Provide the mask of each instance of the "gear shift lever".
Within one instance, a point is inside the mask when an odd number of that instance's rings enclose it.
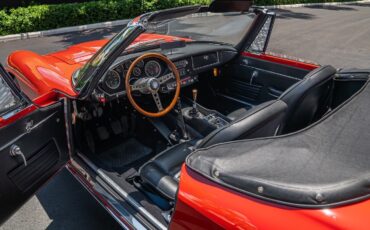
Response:
[[[193,107],[189,114],[190,115],[193,117],[198,117],[199,115],[199,111],[197,107],[197,101],[198,91],[197,89],[193,89],[192,92],[193,100],[193,104],[192,108]]]

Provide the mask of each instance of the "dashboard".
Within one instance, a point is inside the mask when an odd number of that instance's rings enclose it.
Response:
[[[149,51],[152,52],[158,52],[164,54],[173,61],[179,72],[181,80],[181,87],[185,87],[193,84],[197,82],[200,75],[203,72],[211,71],[213,68],[221,66],[234,58],[237,54],[236,50],[230,46],[211,44],[187,44],[187,47],[179,48],[170,51],[170,52],[158,49]],[[97,85],[101,95],[102,93],[106,99],[114,99],[126,94],[125,85],[125,80],[128,70],[135,59],[145,53],[141,52],[141,53],[130,54],[119,57]],[[140,78],[147,77],[152,77],[156,78],[171,72],[169,68],[163,61],[153,58],[139,62],[134,68],[131,78],[133,82]],[[163,93],[172,92],[176,87],[176,82],[174,80],[166,83],[160,90]]]

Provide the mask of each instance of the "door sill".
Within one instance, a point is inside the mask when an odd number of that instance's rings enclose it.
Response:
[[[77,154],[80,159],[97,174],[100,179],[105,183],[116,193],[135,209],[138,212],[149,222],[158,229],[163,229],[163,230],[167,229],[167,226],[163,225],[159,220],[150,213],[139,203],[116,183],[98,167],[84,155],[83,154],[78,152]]]

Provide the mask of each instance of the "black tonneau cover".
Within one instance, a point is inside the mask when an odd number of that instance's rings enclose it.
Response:
[[[285,136],[227,143],[217,145],[204,149],[197,150],[188,157],[186,161],[187,166],[213,181],[238,191],[258,198],[291,206],[313,208],[335,206],[368,198],[370,194],[370,84],[367,82],[361,91],[340,107],[324,118],[317,124],[299,132]]]

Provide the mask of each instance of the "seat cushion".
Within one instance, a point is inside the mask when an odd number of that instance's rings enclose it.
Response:
[[[187,156],[192,152],[195,141],[189,141],[174,146],[164,151],[152,159],[141,167],[139,171],[141,177],[144,183],[147,183],[161,193],[165,197],[169,199],[174,200],[175,199],[178,186],[179,176],[182,164],[184,163]]]
[[[281,126],[279,133],[281,134],[285,134],[297,131],[306,127],[321,118],[330,108],[333,85],[333,79],[336,73],[336,69],[331,66],[323,66],[312,71],[301,81],[291,87],[280,96],[280,100],[284,101],[288,106],[288,111],[285,120]]]

